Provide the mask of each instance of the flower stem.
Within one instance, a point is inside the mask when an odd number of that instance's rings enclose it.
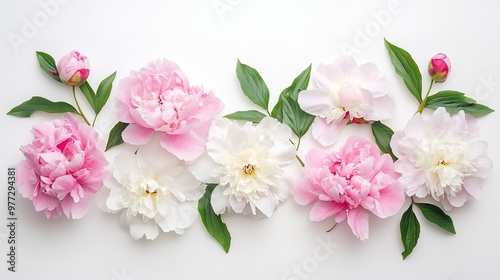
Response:
[[[91,126],[90,122],[88,120],[84,114],[82,110],[76,97],[76,95],[75,86],[72,86],[72,89],[73,97],[77,106],[78,111],[79,113],[83,118],[88,125]]]
[[[428,90],[423,100],[419,106],[417,112],[414,114],[420,113],[420,115],[423,111],[423,109],[424,109],[429,95],[433,85],[435,81],[433,80],[431,80]]]
[[[303,168],[304,166],[305,168],[305,165],[301,158],[297,155],[295,156]]]

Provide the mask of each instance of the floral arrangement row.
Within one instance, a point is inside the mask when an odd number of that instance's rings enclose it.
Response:
[[[18,188],[23,197],[32,200],[35,211],[43,211],[47,218],[67,217],[81,219],[89,209],[91,196],[99,192],[106,192],[105,211],[118,214],[134,238],[154,239],[162,232],[182,233],[200,217],[209,234],[228,252],[232,237],[223,219],[226,213],[231,213],[270,218],[281,203],[291,197],[300,205],[310,205],[310,221],[332,220],[332,226],[346,220],[354,235],[363,241],[369,237],[369,216],[387,218],[400,212],[407,199],[412,201],[401,217],[400,228],[404,259],[409,255],[417,244],[421,228],[413,208],[419,208],[426,220],[453,234],[455,230],[449,211],[480,195],[482,180],[488,176],[493,164],[487,153],[487,143],[479,139],[477,118],[492,113],[492,109],[455,90],[448,90],[431,93],[434,83],[444,83],[451,71],[450,59],[442,53],[433,56],[428,65],[429,87],[424,96],[422,89],[422,75],[416,63],[407,51],[385,40],[385,45],[394,68],[416,101],[416,112],[403,130],[394,131],[382,122],[394,117],[395,101],[388,82],[373,63],[358,64],[352,57],[342,56],[332,63],[318,65],[314,77],[315,87],[309,87],[312,65],[303,70],[280,95],[276,104],[270,105],[270,90],[257,70],[238,61],[236,72],[243,93],[256,107],[246,111],[239,111],[220,117],[225,104],[215,94],[199,85],[193,85],[175,63],[166,59],[157,60],[123,78],[114,94],[118,110],[118,123],[111,129],[108,140],[101,139],[93,126],[111,95],[116,72],[105,78],[95,91],[87,81],[90,71],[88,59],[75,50],[57,62],[48,53],[36,52],[40,66],[52,79],[71,88],[74,105],[64,101],[54,102],[38,95],[10,110],[7,115],[29,118],[34,112],[65,113],[65,118],[35,124],[32,129],[33,141],[19,148],[26,158],[17,165]],[[339,149],[332,148],[347,125],[371,126],[373,141],[353,134]],[[308,133],[324,148],[308,149],[304,161],[298,154],[302,137]],[[107,161],[106,151],[124,143],[134,147],[134,151],[123,151],[117,154],[112,165]],[[301,165],[302,173],[299,180],[289,180],[293,163]],[[89,118],[80,105],[83,96],[94,117]],[[426,203],[430,197],[437,203]]]

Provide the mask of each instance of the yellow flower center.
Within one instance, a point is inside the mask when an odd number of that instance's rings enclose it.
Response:
[[[256,168],[255,165],[251,164],[248,164],[243,167],[243,172],[247,175],[251,175],[254,171],[255,173]]]

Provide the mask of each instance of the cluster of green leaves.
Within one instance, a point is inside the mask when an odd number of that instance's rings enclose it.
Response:
[[[307,89],[310,80],[311,64],[295,78],[290,86],[284,89],[280,94],[277,102],[270,113],[269,108],[270,93],[266,84],[261,76],[256,69],[242,63],[238,59],[236,72],[242,91],[247,98],[266,112],[264,113],[257,110],[238,111],[224,116],[229,119],[250,121],[254,123],[260,122],[264,117],[269,116],[274,118],[290,127],[293,132],[298,138],[300,143],[301,137],[305,135],[309,129],[315,117],[301,110],[298,101],[299,94],[302,90]]]
[[[292,84],[281,92],[278,100],[270,112],[269,110],[270,92],[268,87],[261,76],[256,69],[242,63],[238,59],[236,72],[242,91],[247,98],[259,107],[262,110],[254,110],[238,111],[223,116],[229,119],[236,120],[249,121],[253,123],[259,123],[264,117],[268,116],[274,118],[290,127],[293,132],[298,138],[298,142],[296,148],[298,149],[301,137],[305,135],[312,124],[314,117],[301,109],[298,103],[298,96],[301,91],[307,89],[309,83],[311,70],[311,64],[304,70],[293,80]],[[204,225],[210,235],[222,246],[226,253],[229,251],[231,237],[226,225],[222,219],[221,215],[215,214],[210,203],[211,194],[216,185],[209,184],[204,195],[197,206]],[[299,163],[304,164],[298,156]]]
[[[50,113],[64,113],[68,112],[80,115],[88,122],[78,104],[76,109],[73,105],[63,101],[54,102],[40,96],[33,96],[32,98],[11,109],[7,114],[12,116],[23,117],[30,117],[34,112],[39,111]],[[97,91],[94,91],[88,82],[84,83],[79,87],[95,114],[95,115],[92,125],[94,124],[98,114],[100,113],[108,100],[112,89],[112,84],[116,75],[116,71],[103,80],[99,85]],[[36,52],[37,58],[41,69],[45,72],[52,78],[58,82],[62,83],[57,71],[55,61],[49,54],[42,52]]]
[[[416,63],[408,51],[392,44],[384,39],[386,48],[396,73],[400,76],[411,94],[418,101],[419,105],[417,113],[421,113],[424,108],[436,110],[439,107],[444,107],[451,114],[455,114],[462,110],[466,113],[476,117],[484,116],[495,111],[485,105],[479,104],[473,99],[466,96],[462,92],[451,90],[440,91],[429,96],[434,81],[431,80],[429,89],[425,96],[422,96],[422,75]],[[435,205],[423,203],[418,203],[414,202],[412,197],[411,205],[404,213],[400,222],[400,230],[401,238],[404,248],[402,255],[404,260],[411,253],[417,244],[420,233],[420,224],[413,210],[413,205],[415,205],[421,210],[423,215],[426,220],[438,226],[449,233],[456,234],[455,229],[451,217],[444,213],[444,211]],[[382,151],[391,155],[393,160],[397,160],[392,151],[390,145],[390,140],[394,132],[388,127],[380,122],[374,122],[372,125],[372,131],[378,145]]]

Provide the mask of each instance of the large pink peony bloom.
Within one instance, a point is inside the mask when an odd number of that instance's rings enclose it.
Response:
[[[223,109],[223,103],[211,92],[205,93],[201,86],[190,86],[187,78],[176,64],[165,59],[161,59],[151,63],[147,67],[131,72],[130,76],[120,81],[117,97],[119,113],[119,120],[129,124],[122,135],[124,141],[134,145],[142,145],[148,143],[155,131],[159,132],[162,147],[169,151],[180,159],[189,161],[197,158],[203,153],[212,119]]]
[[[318,149],[311,149],[306,156],[306,164],[304,170],[305,178],[295,184],[293,194],[295,201],[302,205],[314,203],[310,213],[310,220],[319,221],[334,215],[336,222],[341,222],[346,218],[355,236],[363,240],[368,238],[368,227],[369,211],[383,219],[396,214],[402,206],[405,200],[403,189],[397,180],[399,176],[395,171],[391,157],[386,154],[381,155],[379,148],[373,143],[361,137],[351,136],[338,152],[328,152]]]
[[[104,156],[104,141],[98,137],[97,130],[83,123],[79,123],[71,114],[67,114],[66,119],[40,123],[34,126],[32,130],[34,137],[33,142],[20,148],[26,159],[17,165],[18,177],[18,188],[23,197],[32,200],[36,211],[45,211],[47,218],[58,217],[63,213],[69,218],[78,219],[84,216],[89,208],[90,197],[100,189],[107,174],[104,168],[108,163]]]
[[[463,111],[451,117],[444,108],[440,107],[429,117],[418,114],[411,119],[403,131],[396,131],[390,144],[395,155],[399,158],[395,164],[396,171],[402,174],[400,181],[405,187],[407,195],[422,198],[429,194],[436,200],[441,202],[446,210],[450,210],[454,207],[459,207],[472,197],[479,198],[481,190],[481,181],[487,177],[492,167],[491,159],[486,155],[488,146],[486,142],[478,139],[479,131],[474,118],[467,118]]]
[[[355,60],[347,56],[341,56],[332,64],[319,64],[314,79],[318,87],[317,89],[304,90],[300,94],[298,100],[300,107],[306,112],[316,116],[311,128],[313,138],[324,146],[330,146],[336,142],[346,124],[350,123],[360,123],[386,119],[392,117],[395,106],[392,96],[388,94],[389,84],[379,72],[377,67],[372,63],[366,63],[358,66]]]

